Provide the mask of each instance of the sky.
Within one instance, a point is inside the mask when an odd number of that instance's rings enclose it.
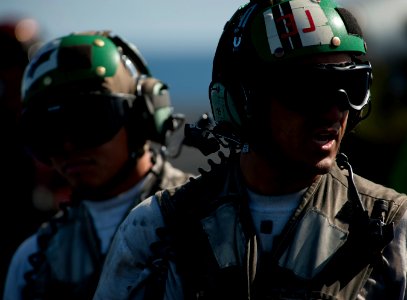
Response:
[[[239,0],[206,0],[202,1],[190,0],[175,0],[171,1],[157,0],[0,0],[0,17],[12,15],[33,17],[39,22],[46,40],[76,31],[99,29],[105,29],[124,36],[129,40],[134,41],[149,51],[156,51],[162,53],[174,51],[192,51],[200,53],[214,48],[225,22],[243,2]]]
[[[131,41],[136,42],[148,51],[158,52],[162,54],[184,53],[194,53],[199,54],[214,50],[222,29],[226,21],[245,0],[174,0],[170,1],[158,0],[0,0],[0,18],[13,15],[34,17],[39,23],[43,34],[46,40],[75,31],[98,29],[107,29],[122,35]],[[362,26],[372,37],[374,43],[383,44],[396,43],[400,43],[400,31],[404,31],[404,41],[407,34],[407,0],[336,0],[342,5],[358,12],[358,16]]]

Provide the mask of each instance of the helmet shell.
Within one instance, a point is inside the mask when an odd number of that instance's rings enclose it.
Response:
[[[255,13],[249,32],[250,37],[257,53],[261,60],[268,62],[277,62],[281,60],[286,60],[319,53],[346,52],[350,52],[354,54],[361,55],[366,53],[366,48],[365,43],[362,37],[352,32],[348,32],[348,27],[335,2],[331,0],[323,0],[319,1],[307,0],[285,0],[276,5],[262,7]],[[238,39],[234,38],[234,45],[238,45]],[[254,4],[252,10],[256,9],[256,5],[262,6],[259,4]]]
[[[134,81],[129,73],[121,63],[120,54],[115,44],[106,36],[95,34],[72,34],[51,41],[42,47],[32,58],[25,71],[22,84],[22,93],[23,101],[26,102],[35,97],[44,93],[63,92],[65,89],[71,91],[74,89],[78,89],[82,91],[104,91],[122,93],[132,93],[134,88]]]

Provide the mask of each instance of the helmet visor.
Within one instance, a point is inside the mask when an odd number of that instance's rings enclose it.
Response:
[[[21,127],[23,140],[28,150],[35,156],[41,158],[45,158],[62,152],[64,143],[69,142],[80,148],[86,148],[95,147],[103,144],[110,140],[119,130],[125,124],[126,118],[126,110],[131,107],[135,97],[134,95],[120,94],[77,94],[69,96],[58,96],[53,98],[41,99],[35,99],[30,103],[37,103],[26,108],[21,117]]]
[[[322,64],[314,66],[290,70],[295,70],[288,73],[285,72],[283,76],[276,80],[276,91],[277,97],[285,107],[291,110],[301,112],[306,112],[316,110],[322,110],[335,105],[339,105],[342,109],[347,110],[351,109],[360,110],[370,101],[370,88],[372,80],[372,71],[370,63],[356,63],[352,62],[347,64]]]

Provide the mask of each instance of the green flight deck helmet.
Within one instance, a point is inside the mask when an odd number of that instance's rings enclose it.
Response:
[[[33,57],[26,68],[22,82],[22,94],[23,104],[22,123],[23,135],[28,148],[39,157],[46,157],[61,148],[62,138],[69,136],[76,145],[87,147],[100,145],[111,139],[123,125],[129,131],[131,151],[140,151],[147,139],[164,145],[167,131],[172,129],[172,109],[167,85],[152,76],[144,59],[136,47],[117,36],[113,36],[107,31],[101,32],[86,32],[69,34],[46,43]]]
[[[269,94],[283,95],[283,99],[287,99],[287,106],[298,111],[307,111],[325,106],[329,95],[340,93],[350,111],[348,127],[353,127],[364,116],[362,112],[365,107],[369,107],[372,74],[370,62],[359,59],[366,54],[366,45],[357,21],[349,11],[340,7],[332,0],[287,0],[283,1],[261,0],[253,0],[240,7],[226,24],[218,44],[213,62],[212,80],[209,86],[209,97],[213,115],[216,123],[244,139],[253,134],[253,127],[259,126],[259,114],[264,113],[264,102]],[[346,65],[324,65],[301,67],[297,61],[316,54],[337,52],[351,54],[353,62]]]

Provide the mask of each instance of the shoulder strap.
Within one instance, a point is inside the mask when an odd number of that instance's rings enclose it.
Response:
[[[28,261],[32,267],[32,269],[24,274],[24,276],[26,283],[22,291],[23,295],[23,299],[34,299],[44,292],[41,287],[38,287],[37,281],[41,272],[44,272],[43,268],[45,267],[46,261],[46,257],[45,253],[48,246],[49,242],[52,238],[57,232],[60,225],[66,221],[69,215],[68,210],[70,209],[66,206],[62,206],[62,210],[60,211],[53,217],[47,222],[40,227],[37,232],[37,239],[38,251],[32,254],[28,257]]]
[[[209,251],[205,235],[199,222],[202,217],[218,205],[216,195],[221,193],[223,188],[228,169],[229,159],[227,161],[224,156],[220,155],[222,160],[220,164],[216,164],[209,160],[212,169],[208,172],[200,170],[202,175],[196,178],[190,178],[189,182],[181,186],[174,188],[161,191],[155,194],[159,204],[166,226],[157,230],[157,234],[160,240],[151,246],[154,255],[150,260],[149,266],[155,275],[151,277],[146,289],[146,299],[162,299],[166,281],[166,273],[169,261],[175,261],[177,265],[177,271],[181,274],[185,295],[195,295],[195,291],[200,290],[196,285],[201,283],[202,274],[198,274],[200,269],[199,265],[213,262],[213,256],[207,261],[197,261],[196,257],[206,258],[209,255],[202,255]],[[192,244],[194,251],[190,251]]]

